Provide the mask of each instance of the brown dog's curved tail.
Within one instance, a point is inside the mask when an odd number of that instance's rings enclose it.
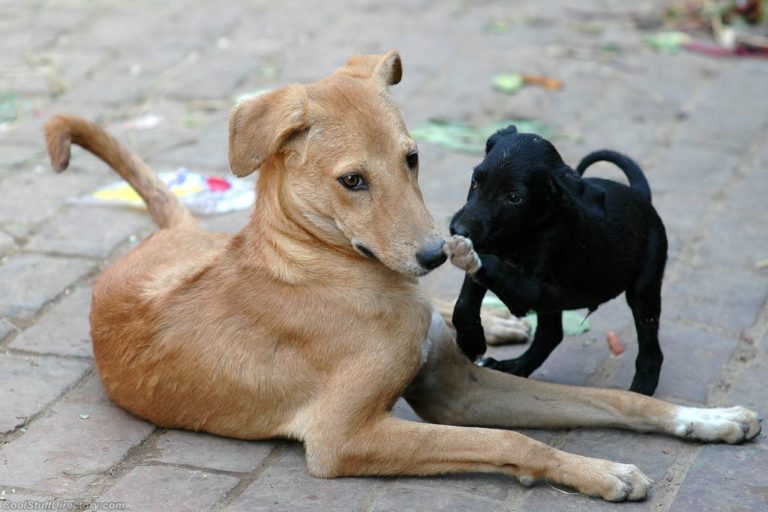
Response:
[[[71,144],[76,144],[91,152],[113,168],[120,176],[132,186],[145,202],[154,221],[161,228],[171,228],[194,224],[194,219],[191,214],[179,201],[168,188],[140,158],[126,149],[100,125],[80,117],[68,115],[57,115],[49,120],[44,128],[48,152],[53,170],[58,173],[63,171],[68,167],[71,154]]]

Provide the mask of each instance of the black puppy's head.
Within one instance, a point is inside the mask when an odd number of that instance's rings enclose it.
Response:
[[[486,144],[486,157],[474,170],[466,204],[454,215],[450,227],[451,234],[457,234],[468,237],[479,250],[505,245],[505,241],[513,241],[514,237],[539,226],[556,212],[563,205],[562,175],[572,174],[577,181],[581,180],[563,161],[557,150],[550,142],[535,134],[518,133],[515,126],[510,126],[490,136]]]

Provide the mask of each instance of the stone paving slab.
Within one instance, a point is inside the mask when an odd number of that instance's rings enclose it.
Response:
[[[743,447],[704,446],[663,437],[605,430],[525,431],[539,440],[574,452],[635,463],[657,481],[647,502],[621,505],[607,504],[543,484],[528,488],[499,475],[318,480],[307,475],[301,446],[280,441],[244,442],[195,433],[159,430],[116,407],[107,397],[92,363],[87,324],[92,273],[136,243],[132,235],[146,233],[152,222],[144,212],[70,205],[67,200],[118,179],[102,162],[75,148],[70,169],[60,176],[50,174],[42,140],[42,122],[55,112],[70,112],[99,120],[160,172],[182,166],[227,176],[227,114],[239,94],[322,78],[354,53],[400,50],[405,78],[392,91],[411,130],[431,119],[455,120],[478,126],[504,118],[529,118],[545,123],[565,160],[573,165],[589,151],[608,146],[628,153],[645,169],[671,241],[660,336],[666,357],[658,396],[685,403],[743,404],[766,414],[768,271],[756,265],[768,257],[768,120],[768,64],[758,59],[715,59],[689,53],[661,54],[649,49],[632,19],[635,14],[657,12],[664,2],[575,1],[461,2],[393,0],[386,2],[241,2],[190,0],[120,2],[0,0],[1,61],[0,94],[14,94],[22,108],[18,122],[0,127],[0,432],[0,504],[70,498],[80,503],[123,502],[130,510],[606,510],[620,507],[642,511],[764,510],[768,485],[765,436]],[[631,315],[622,295],[590,316],[591,331],[567,339],[532,377],[561,383],[627,388],[632,378],[637,347]],[[444,223],[463,202],[479,154],[462,154],[422,141],[420,181],[428,208]],[[492,90],[493,76],[503,72],[545,74],[564,80],[561,92],[528,87],[511,96]],[[422,280],[428,294],[454,301],[463,275],[446,265]],[[236,233],[248,220],[248,211],[203,218],[204,227]],[[124,127],[125,122],[150,113],[163,117],[157,128],[143,131]],[[609,354],[604,335],[615,330],[627,349],[620,357]],[[589,174],[624,180],[610,165],[595,165]],[[421,421],[402,399],[393,410],[398,417]],[[527,345],[490,349],[496,357],[514,357]]]
[[[92,351],[87,312],[89,311],[91,300],[91,288],[79,288],[56,304],[36,323],[13,339],[8,347],[25,351],[66,356],[87,357],[92,357]]]
[[[99,479],[99,475],[124,459],[129,449],[139,444],[153,430],[153,426],[132,416],[113,405],[60,402],[48,413],[27,427],[27,431],[20,436],[0,447],[0,482],[7,487],[20,487],[44,491],[71,497],[87,493],[90,486]]]
[[[275,448],[275,443],[270,441],[256,442],[237,441],[218,437],[202,433],[196,433],[181,431],[168,431],[160,436],[156,442],[154,449],[156,454],[148,459],[171,464],[178,464],[225,471],[241,472],[246,473],[254,470],[259,467]]]
[[[120,479],[109,491],[95,502],[107,508],[109,503],[125,504],[124,510],[139,512],[162,512],[171,510],[175,512],[198,512],[214,510],[215,506],[226,494],[231,489],[238,484],[239,478],[232,476],[212,473],[194,469],[180,468],[169,466],[138,466]]]
[[[0,316],[27,316],[38,310],[47,302],[53,299],[67,287],[85,275],[94,266],[92,261],[76,258],[58,258],[44,255],[20,254],[12,257],[0,267]]]
[[[299,445],[291,444],[285,450],[270,466],[266,468],[259,478],[249,486],[243,492],[231,505],[230,510],[246,512],[273,512],[329,510],[352,510],[361,509],[363,504],[368,501],[368,495],[378,486],[375,478],[343,478],[328,480],[314,478],[308,475],[305,465],[303,448]]]
[[[2,403],[3,413],[0,417],[0,433],[9,432],[20,426],[25,425],[31,417],[40,412],[61,394],[63,388],[75,384],[90,366],[88,362],[64,360],[54,358],[25,356],[6,353],[0,355],[0,403]]]
[[[765,484],[765,469],[768,462],[768,452],[764,442],[759,449],[752,446],[734,447],[710,446],[703,448],[696,458],[692,467],[671,506],[672,510],[686,509],[695,510],[762,510],[768,502],[768,488]]]

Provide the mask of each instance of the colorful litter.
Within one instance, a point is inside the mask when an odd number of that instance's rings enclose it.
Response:
[[[14,91],[5,91],[0,93],[0,133],[10,130],[29,113],[36,114],[30,101],[22,98]]]
[[[495,132],[512,124],[516,125],[520,132],[537,133],[545,137],[551,135],[551,131],[544,125],[536,121],[525,119],[507,119],[476,127],[461,122],[441,120],[431,120],[423,125],[411,130],[411,135],[417,140],[434,143],[451,151],[474,154],[483,154],[487,138]]]
[[[668,31],[649,35],[645,38],[648,45],[657,50],[666,53],[673,53],[677,52],[686,44],[691,42],[691,37],[685,33],[677,31]]]
[[[741,0],[734,2],[714,2],[706,0],[687,0],[683,2],[672,2],[663,13],[640,21],[639,28],[664,26],[675,30],[650,35],[646,40],[649,45],[662,52],[675,52],[681,49],[710,56],[721,57],[757,57],[768,58],[768,40],[766,22],[768,22],[768,0]]]
[[[617,335],[614,331],[608,331],[606,337],[607,342],[610,350],[613,355],[617,356],[623,353],[625,349],[619,339]]]
[[[182,167],[174,172],[159,173],[159,177],[184,204],[195,214],[208,215],[249,209],[253,205],[255,198],[254,181],[245,179],[233,179],[224,177],[203,175]],[[122,206],[144,209],[145,205],[137,193],[124,181],[119,181],[102,188],[88,195],[71,199],[70,202],[80,204]]]
[[[502,73],[495,76],[493,82],[494,89],[509,94],[514,94],[527,85],[536,86],[551,90],[560,90],[562,87],[562,81],[546,76],[530,75],[519,73]]]
[[[119,123],[115,127],[127,130],[147,130],[152,129],[160,125],[163,121],[163,117],[155,114],[147,114],[142,116]]]

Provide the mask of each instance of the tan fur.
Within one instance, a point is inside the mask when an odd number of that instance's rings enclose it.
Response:
[[[423,204],[415,173],[406,167],[406,154],[416,148],[386,87],[400,80],[400,56],[392,52],[383,56],[359,56],[329,77],[312,85],[293,85],[236,106],[232,113],[229,155],[234,173],[242,175],[259,168],[258,199],[250,223],[235,237],[209,233],[197,228],[147,168],[92,123],[68,116],[56,118],[45,127],[54,168],[61,168],[70,140],[99,154],[142,193],[161,229],[102,273],[94,289],[91,322],[95,361],[105,388],[116,404],[162,427],[199,430],[242,439],[291,438],[305,442],[309,472],[319,476],[496,471],[519,477],[525,484],[541,478],[573,486],[581,492],[613,500],[640,499],[646,495],[648,480],[633,466],[568,454],[510,431],[416,423],[390,417],[390,408],[404,394],[421,416],[434,422],[461,425],[564,427],[591,425],[676,433],[677,406],[626,392],[560,386],[514,377],[471,365],[457,348],[447,327],[418,287],[416,276],[425,273],[414,257],[419,248],[440,239],[440,231]],[[352,193],[339,185],[337,178],[352,170],[366,177],[370,190]],[[352,246],[359,242],[377,256],[369,259]],[[750,436],[755,434],[757,419],[747,416]]]

